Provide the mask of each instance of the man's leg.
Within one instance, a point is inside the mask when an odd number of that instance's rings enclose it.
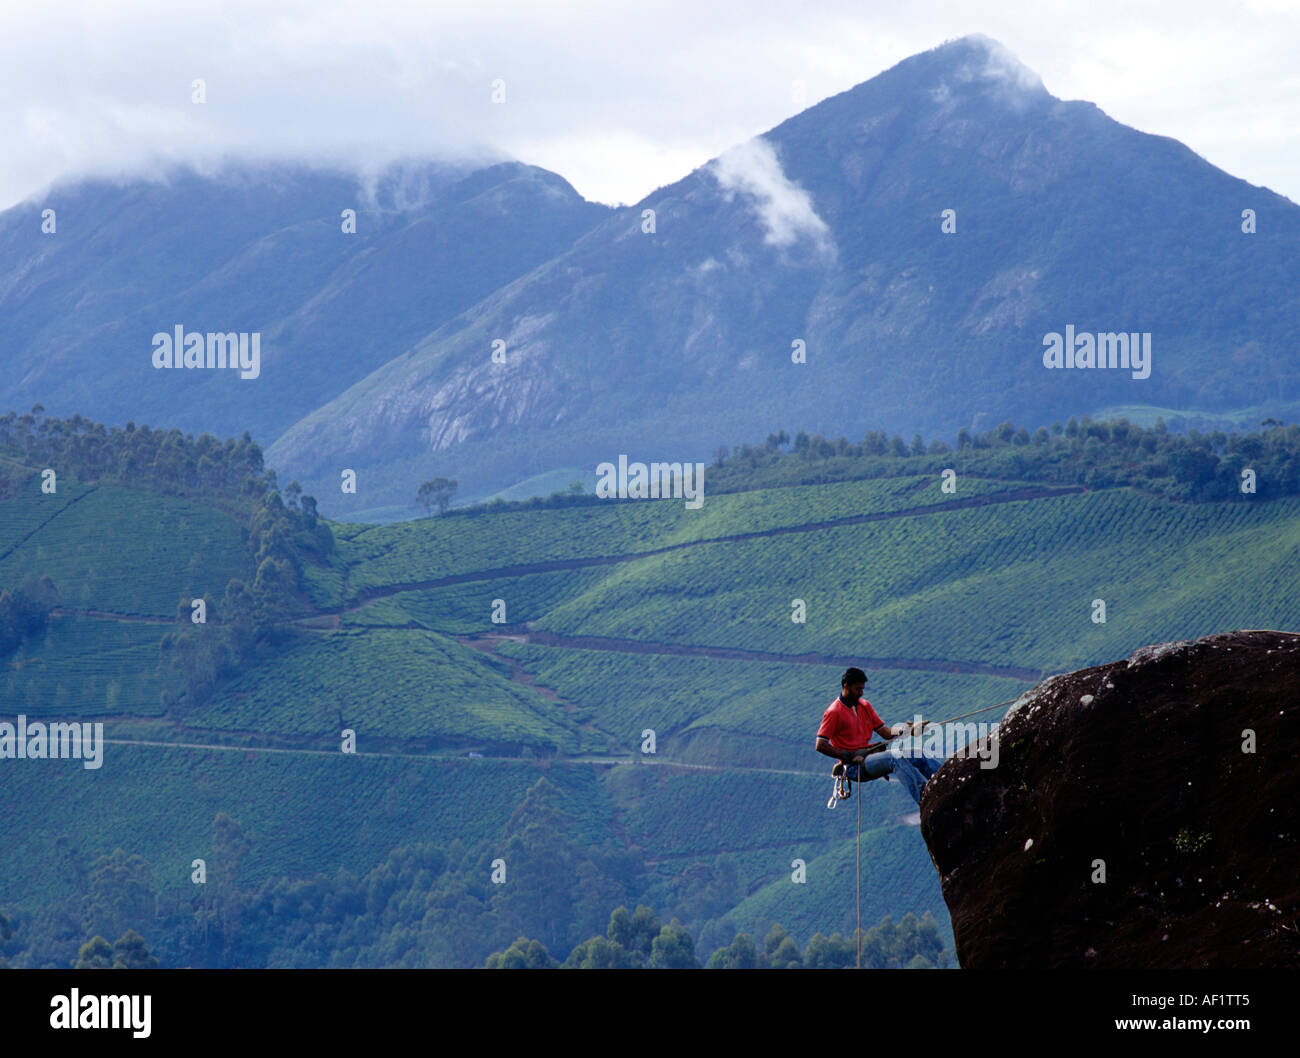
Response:
[[[928,778],[917,766],[914,760],[906,756],[896,756],[890,753],[880,754],[892,762],[892,774],[895,780],[902,783],[911,797],[919,804],[923,787]]]
[[[917,768],[927,779],[933,776],[945,762],[946,758],[937,758],[922,754],[918,754],[909,758]]]
[[[922,749],[922,743],[920,738],[915,736],[904,736],[895,743],[891,743],[890,752],[896,755],[910,760],[919,772],[927,779],[933,776],[947,759],[943,756],[932,756]]]
[[[886,776],[894,769],[887,752],[879,752],[867,756],[861,765],[849,765],[849,777],[856,781],[862,782]]]
[[[907,753],[898,754],[888,751],[868,755],[862,765],[848,765],[848,777],[857,783],[891,775],[905,786],[910,796],[919,804],[922,787],[944,762],[926,757],[917,749],[914,756]]]

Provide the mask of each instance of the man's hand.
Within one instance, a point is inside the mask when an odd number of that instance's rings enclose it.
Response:
[[[851,756],[849,763],[856,764],[860,764],[865,761],[866,753],[864,752],[859,752]]]

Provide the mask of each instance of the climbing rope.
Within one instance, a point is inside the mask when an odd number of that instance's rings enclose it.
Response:
[[[922,728],[934,724],[944,724],[949,723],[998,708],[1012,704],[1021,696],[1016,697],[993,705],[962,714],[957,715],[940,721],[923,721]]]

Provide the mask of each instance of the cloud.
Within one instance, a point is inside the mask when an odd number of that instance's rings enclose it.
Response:
[[[1045,88],[1039,75],[1025,65],[1006,47],[997,41],[982,35],[975,35],[974,39],[983,45],[986,51],[986,61],[978,73],[981,78],[1000,82],[1010,87],[1026,92],[1044,92]]]
[[[1113,117],[1147,131],[1177,137],[1218,166],[1300,197],[1300,78],[1294,71],[1300,31],[1295,0],[1184,0],[1061,0],[1030,7],[993,0],[916,0],[906,5],[863,5],[860,0],[808,0],[794,17],[789,3],[748,4],[741,18],[733,5],[684,0],[652,0],[634,13],[598,0],[484,0],[476,5],[408,0],[222,0],[194,5],[162,0],[44,0],[37,4],[0,3],[0,210],[60,177],[92,173],[137,177],[171,166],[267,159],[377,169],[399,158],[447,158],[492,148],[559,173],[589,199],[631,204],[817,101],[842,92],[915,54],[977,30],[1005,43],[1025,61],[1022,67],[993,50],[972,55],[970,78],[1027,99],[1037,69],[1054,95],[1091,100]],[[191,104],[191,81],[207,83],[207,104]],[[490,98],[497,79],[507,86],[504,104]],[[934,91],[960,93],[956,80]]]
[[[970,34],[962,41],[971,47],[973,55],[952,73],[952,84],[942,79],[929,93],[932,101],[942,106],[954,101],[953,85],[982,84],[995,91],[1018,110],[1032,98],[1047,93],[1040,76],[1019,60],[1012,51],[999,42],[981,34]]]
[[[823,251],[834,251],[829,229],[816,212],[809,193],[786,178],[772,144],[760,137],[756,137],[727,151],[709,165],[709,170],[728,196],[738,193],[750,197],[757,217],[766,230],[765,242],[776,247],[789,247],[802,238],[809,238]]]

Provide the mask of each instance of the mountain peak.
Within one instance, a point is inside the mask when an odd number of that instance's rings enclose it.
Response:
[[[954,109],[966,103],[1019,115],[1053,106],[1058,100],[1047,91],[1040,77],[1001,42],[979,33],[950,40],[926,51],[915,54],[872,77],[789,118],[766,134],[772,139],[801,138],[809,127],[832,127],[861,124],[864,115],[886,116],[900,106],[908,113],[928,119],[946,119]]]
[[[896,97],[902,95],[927,97],[941,106],[957,99],[975,96],[997,97],[1001,102],[1020,106],[1053,100],[1037,73],[1024,64],[1009,48],[993,38],[977,33],[947,41],[936,47],[909,57],[845,93],[848,97]]]
[[[1027,66],[1007,47],[993,38],[977,33],[952,40],[900,63],[893,69],[898,70],[914,65],[939,79],[934,89],[942,94],[945,89],[950,92],[959,86],[972,85],[996,86],[1024,95],[1048,95],[1039,75]]]

